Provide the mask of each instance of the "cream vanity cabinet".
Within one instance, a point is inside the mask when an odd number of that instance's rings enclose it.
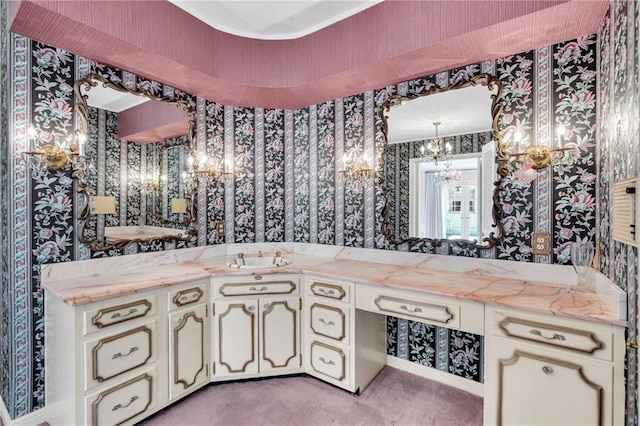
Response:
[[[301,309],[300,280],[299,275],[252,275],[252,276],[217,278],[212,279],[213,304],[214,304],[212,349],[215,368],[215,379],[222,379],[294,373],[301,373],[300,314]]]
[[[45,292],[45,301],[47,344],[45,355],[45,366],[47,373],[46,398],[50,424],[72,424],[101,425],[134,424],[178,398],[208,382],[207,372],[209,355],[208,287],[209,278],[81,305],[71,306]]]
[[[208,282],[203,281],[172,287],[167,293],[167,304],[169,308],[168,319],[169,328],[168,332],[169,392],[169,400],[172,401],[185,394],[189,393],[207,383],[209,379],[209,332],[210,322],[208,318]]]
[[[386,362],[385,329],[385,317],[355,310],[355,287],[353,283],[328,279],[308,274],[305,278],[305,370],[308,374],[352,392],[360,392],[367,386],[384,366]]]
[[[487,306],[486,315],[487,333],[486,340],[484,424],[489,425],[561,424],[568,425],[615,425],[624,424],[624,408],[625,394],[623,369],[625,348],[623,327],[606,324],[517,311],[504,308],[491,308]]]

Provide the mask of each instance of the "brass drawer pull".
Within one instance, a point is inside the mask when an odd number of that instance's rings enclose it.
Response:
[[[111,317],[111,319],[122,318],[124,318],[130,315],[134,314],[138,312],[138,309],[136,308],[131,308],[127,313],[123,315],[119,312],[114,313]]]
[[[255,287],[250,287],[249,289],[250,291],[254,291],[259,292],[268,290],[268,288],[267,286],[263,286],[259,288],[259,289]]]
[[[112,411],[117,411],[118,409],[125,408],[129,407],[132,403],[139,399],[138,395],[131,397],[130,401],[126,405],[120,404],[118,404],[113,407]]]
[[[320,287],[319,289],[318,287],[318,292],[321,293],[329,295],[331,295],[335,294],[335,291],[333,289],[325,290],[325,289]]]
[[[333,360],[327,361],[323,358],[325,357],[320,357],[319,360],[328,365],[335,365],[335,362]]]
[[[326,325],[331,326],[336,324],[332,321],[331,320],[327,322],[324,318],[319,318],[319,320],[318,321]]]
[[[421,308],[417,307],[412,310],[414,311],[410,311],[408,307],[405,305],[401,305],[400,308],[402,310],[404,310],[408,312],[418,313],[422,313],[423,312]]]
[[[138,351],[139,348],[136,346],[132,347],[131,347],[128,353],[124,354],[124,355],[120,352],[113,355],[112,359],[118,359],[116,358],[126,357],[130,355],[134,352]]]
[[[556,333],[555,333],[550,337],[544,336],[540,330],[536,329],[531,329],[529,333],[543,338],[547,340],[553,340],[566,341],[566,339],[563,335]]]
[[[553,369],[550,367],[545,365],[545,366],[542,367],[542,371],[546,374],[548,375],[553,373]]]

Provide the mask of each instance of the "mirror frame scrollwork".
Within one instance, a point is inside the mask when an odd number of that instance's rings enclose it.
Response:
[[[383,220],[381,227],[381,232],[390,244],[397,245],[406,244],[411,247],[424,242],[434,247],[438,247],[446,243],[465,248],[490,249],[497,245],[504,237],[505,232],[502,220],[504,213],[500,203],[500,194],[503,188],[503,180],[509,174],[507,148],[502,139],[502,133],[499,126],[504,106],[502,101],[503,83],[491,74],[479,74],[468,80],[459,82],[447,87],[434,86],[430,89],[418,94],[412,93],[390,96],[382,105],[379,110],[384,143],[383,149],[379,161],[379,168],[382,172],[379,177],[379,183],[383,195],[384,203],[382,214]],[[493,91],[496,87],[498,92],[491,94],[491,109],[493,137],[496,142],[497,179],[494,183],[492,216],[494,226],[497,232],[492,232],[480,241],[476,241],[457,239],[438,239],[413,237],[399,238],[391,234],[389,223],[389,209],[388,190],[385,180],[386,160],[388,145],[388,113],[391,108],[403,102],[435,94],[477,85],[486,86],[488,90]]]
[[[167,242],[190,241],[197,233],[193,219],[197,217],[194,201],[197,190],[197,183],[192,189],[188,198],[188,207],[187,212],[188,222],[188,228],[183,235],[169,235],[146,238],[134,238],[127,240],[120,240],[109,243],[100,241],[95,231],[91,233],[89,227],[90,208],[89,204],[90,200],[89,188],[84,176],[79,176],[77,191],[85,196],[77,219],[81,224],[79,228],[79,241],[89,247],[91,251],[96,252],[123,248],[129,244],[136,243],[149,245],[160,242]],[[173,99],[169,96],[158,96],[144,91],[140,91],[127,88],[122,83],[111,81],[104,77],[97,74],[90,74],[85,77],[76,81],[74,85],[74,91],[76,99],[75,108],[79,131],[88,136],[88,94],[82,94],[99,85],[118,91],[148,98],[152,100],[174,105],[184,111],[189,119],[188,142],[190,151],[192,150],[196,135],[195,119],[196,115],[195,109],[186,101]]]

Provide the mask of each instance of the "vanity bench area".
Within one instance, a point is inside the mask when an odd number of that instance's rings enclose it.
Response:
[[[598,272],[591,270],[589,278],[597,288],[594,294],[571,290],[576,278],[571,266],[547,265],[298,243],[256,243],[219,245],[48,265],[44,267],[47,391],[46,400],[47,421],[51,424],[134,424],[210,382],[280,375],[305,373],[354,393],[362,392],[386,364],[386,315],[483,335],[485,344],[484,384],[475,384],[475,393],[484,396],[484,424],[623,424],[625,399],[624,370],[626,313],[626,294]],[[258,251],[270,256],[280,251],[290,264],[248,270],[226,266],[232,258],[257,256]],[[456,387],[461,378],[437,378]]]

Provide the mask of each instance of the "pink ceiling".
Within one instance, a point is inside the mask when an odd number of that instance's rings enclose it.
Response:
[[[387,0],[356,15],[310,35],[294,40],[257,40],[238,37],[215,30],[166,1],[107,1],[24,0],[10,2],[10,16],[12,32],[163,82],[208,99],[230,105],[276,108],[299,108],[468,64],[505,56],[596,32],[609,6],[609,0],[500,0],[436,1]]]

